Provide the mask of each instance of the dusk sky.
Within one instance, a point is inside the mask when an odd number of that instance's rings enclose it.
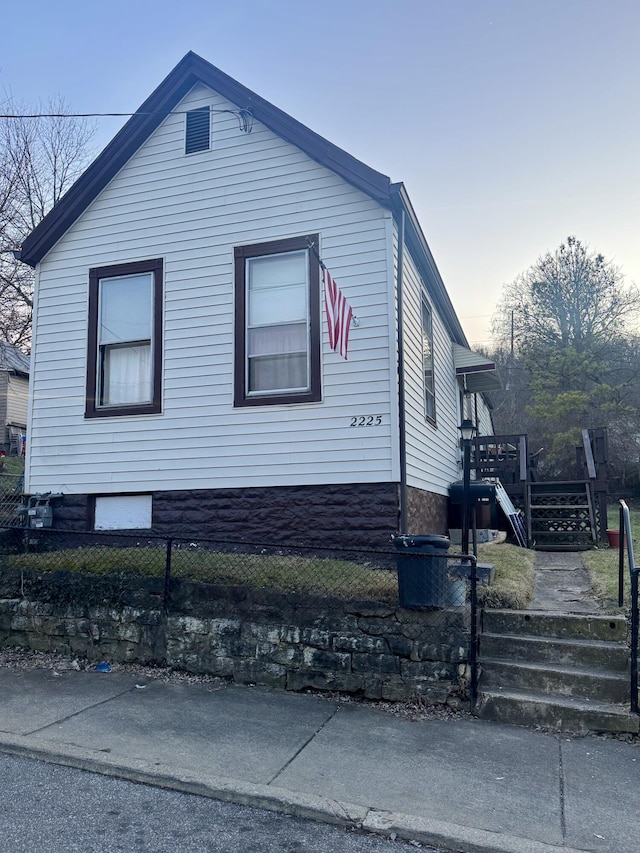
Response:
[[[108,3],[29,0],[3,4],[0,91],[30,106],[61,94],[76,112],[133,112],[189,49],[364,162],[406,186],[470,343],[489,343],[489,320],[504,285],[572,233],[620,265],[628,280],[640,284],[640,2],[636,0],[308,0],[152,0],[112,0]],[[98,118],[95,148],[102,148],[124,121]]]

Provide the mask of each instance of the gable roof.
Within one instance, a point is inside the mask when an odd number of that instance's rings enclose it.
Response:
[[[21,374],[28,376],[30,371],[30,358],[8,342],[0,341],[0,370],[14,371]]]
[[[21,246],[20,260],[33,267],[38,263],[64,234],[167,116],[197,83],[205,84],[241,109],[250,111],[255,119],[383,206],[392,210],[398,217],[402,210],[405,214],[405,238],[409,249],[455,342],[469,346],[403,184],[392,184],[390,178],[376,171],[299,122],[194,53],[189,52],[146,100],[70,189],[25,240]]]

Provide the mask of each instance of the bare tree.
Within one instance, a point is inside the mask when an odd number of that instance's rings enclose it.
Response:
[[[78,177],[89,160],[89,143],[95,127],[84,119],[59,117],[71,112],[62,98],[58,98],[34,110],[29,110],[9,99],[3,105],[3,112],[10,115],[45,114],[44,118],[0,118],[0,338],[26,350],[30,343],[33,300],[33,274],[29,268],[15,260],[12,253],[38,224]]]
[[[503,391],[495,393],[496,407],[494,414],[498,427],[521,425],[515,431],[528,432],[533,444],[546,448],[542,464],[547,474],[571,479],[575,461],[574,448],[579,442],[582,428],[605,426],[609,429],[612,473],[621,472],[629,479],[629,467],[622,455],[624,429],[640,418],[640,342],[637,336],[637,318],[640,313],[640,296],[635,286],[626,286],[620,269],[574,237],[569,237],[559,248],[539,258],[530,268],[504,289],[503,299],[494,318],[493,328],[498,344],[493,355],[507,380]]]
[[[512,346],[517,351],[533,346],[571,348],[579,353],[594,350],[627,332],[630,322],[637,317],[640,304],[638,290],[635,286],[624,287],[624,278],[619,268],[576,238],[570,236],[559,248],[542,256],[525,272],[504,288],[503,297],[493,321],[493,334],[503,347]]]

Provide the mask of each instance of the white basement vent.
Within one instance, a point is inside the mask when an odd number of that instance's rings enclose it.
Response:
[[[205,107],[186,112],[186,130],[185,153],[188,154],[210,149],[210,107]]]
[[[96,497],[95,502],[95,530],[111,530],[144,529],[151,528],[152,522],[152,495],[129,495],[124,496]]]

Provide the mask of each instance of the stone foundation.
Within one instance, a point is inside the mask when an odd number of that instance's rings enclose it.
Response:
[[[153,492],[152,533],[165,536],[195,538],[230,539],[265,544],[357,548],[378,548],[388,546],[392,535],[397,534],[399,519],[398,486],[394,483],[172,491]],[[86,495],[66,495],[54,504],[54,524],[56,528],[80,531],[93,530],[92,496]]]
[[[120,576],[91,577],[62,572],[42,574],[9,570],[0,575],[0,645],[86,657],[92,661],[102,660],[165,664],[191,672],[216,675],[240,682],[294,690],[309,688],[344,691],[378,699],[405,700],[420,698],[432,704],[459,700],[468,676],[468,640],[465,609],[417,611],[382,604],[348,601],[240,587],[227,587],[172,580],[170,613],[163,612],[163,581],[154,578],[136,579],[136,587]]]
[[[391,537],[399,532],[399,486],[393,483],[343,485],[173,491],[153,492],[152,530],[145,532],[163,536],[231,540],[287,546],[334,547],[374,549],[388,547]],[[448,527],[448,498],[408,486],[407,493],[407,514],[408,532],[446,534]],[[84,533],[93,529],[93,497],[89,495],[65,495],[54,503],[54,527]]]
[[[424,534],[425,533],[446,535],[448,527],[448,497],[412,487],[407,487],[407,524],[408,532]]]

